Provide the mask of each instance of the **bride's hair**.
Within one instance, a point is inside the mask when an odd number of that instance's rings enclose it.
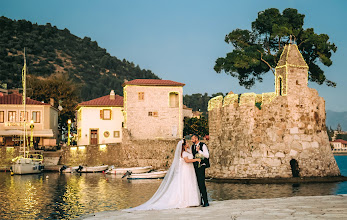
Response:
[[[183,139],[181,151],[181,158],[182,156],[182,155],[185,149],[184,149],[186,144],[186,140],[184,139]]]

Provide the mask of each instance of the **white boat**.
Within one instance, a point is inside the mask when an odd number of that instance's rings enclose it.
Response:
[[[41,173],[44,167],[42,164],[41,160],[38,160],[31,158],[18,157],[18,158],[13,159],[14,163],[11,168],[12,173],[15,174],[32,174]]]
[[[43,158],[42,155],[38,154],[31,154],[29,153],[30,149],[29,145],[27,142],[27,124],[26,119],[24,119],[23,124],[23,140],[20,152],[23,152],[23,156],[19,156],[13,159],[12,160],[13,164],[11,168],[11,174],[20,174],[18,175],[27,174],[34,174],[41,173],[44,167],[43,168],[42,162]],[[25,48],[24,50],[24,66],[22,72],[22,82],[23,90],[22,103],[24,112],[26,112],[26,73],[27,69],[26,65]],[[31,142],[32,144],[32,139],[33,137],[31,135]]]
[[[107,174],[123,175],[128,171],[129,171],[133,174],[147,173],[148,172],[152,170],[152,166],[139,167],[121,168],[114,168],[114,166],[111,166],[109,170],[106,171]]]
[[[69,167],[62,167],[60,171],[64,173],[70,173],[74,172],[85,173],[92,173],[105,171],[108,167],[108,165],[104,165],[100,166],[86,167],[81,166]]]
[[[160,179],[164,178],[167,172],[168,171],[157,171],[153,172],[137,174],[132,174],[127,177],[127,179],[131,180],[138,179]]]
[[[108,166],[109,165],[104,165],[100,166],[86,167],[81,168],[83,169],[78,172],[84,173],[88,173],[101,172],[107,170]]]

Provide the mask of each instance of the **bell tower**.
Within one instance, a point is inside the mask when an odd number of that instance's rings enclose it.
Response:
[[[275,91],[277,96],[295,95],[295,94],[299,95],[302,90],[303,89],[307,88],[308,80],[308,66],[302,56],[296,44],[290,43],[285,45],[284,49],[282,53],[275,69]]]

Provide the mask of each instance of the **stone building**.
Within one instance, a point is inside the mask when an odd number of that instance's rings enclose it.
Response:
[[[216,178],[283,178],[292,177],[339,176],[340,172],[332,153],[326,129],[325,118],[325,100],[319,96],[316,90],[308,87],[308,66],[300,53],[296,44],[286,45],[275,70],[275,92],[262,94],[248,93],[240,95],[236,94],[229,94],[223,98],[222,96],[216,97],[209,101],[209,116],[211,168],[207,170],[209,176]]]
[[[78,105],[76,108],[77,114],[77,127],[78,145],[91,145],[113,143],[118,143],[122,141],[122,134],[123,112],[123,97],[115,94],[113,89],[108,95],[91,100],[80,103]]]
[[[183,134],[183,87],[185,84],[169,80],[149,79],[137,79],[123,83],[124,97],[124,126],[127,130],[133,139],[171,139],[182,138]]]

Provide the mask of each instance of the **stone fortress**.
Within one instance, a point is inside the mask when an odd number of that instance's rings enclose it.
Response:
[[[316,90],[308,87],[308,67],[296,44],[289,43],[285,47],[275,70],[275,92],[259,94],[252,93],[238,94],[229,94],[225,97],[219,96],[208,101],[210,138],[209,145],[211,160],[211,168],[207,169],[207,175],[214,178],[226,179],[279,178],[302,177],[316,177],[339,176],[340,172],[331,150],[325,124],[325,100],[319,96]]]

